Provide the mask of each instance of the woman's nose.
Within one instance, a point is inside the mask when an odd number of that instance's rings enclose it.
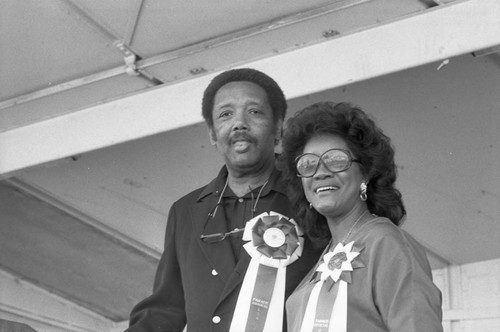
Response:
[[[315,174],[314,173],[314,178],[323,178],[332,176],[334,173],[331,172],[326,166],[322,160],[320,160],[319,163],[318,167]]]

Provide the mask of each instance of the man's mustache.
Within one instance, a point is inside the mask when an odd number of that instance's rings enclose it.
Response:
[[[252,136],[245,132],[235,132],[234,134],[230,136],[230,140],[229,140],[231,144],[240,141],[247,141],[251,143],[255,143],[256,141],[256,139]]]

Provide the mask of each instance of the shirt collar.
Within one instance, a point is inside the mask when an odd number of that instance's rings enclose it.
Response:
[[[218,198],[222,194],[221,192],[224,187],[227,178],[228,172],[226,166],[223,166],[219,172],[216,178],[211,181],[202,191],[198,198],[198,202],[202,200],[209,195],[213,195]],[[271,175],[268,183],[263,190],[261,196],[263,197],[269,194],[272,190],[280,193],[286,196],[286,186],[284,182],[281,177],[281,173],[275,166]]]

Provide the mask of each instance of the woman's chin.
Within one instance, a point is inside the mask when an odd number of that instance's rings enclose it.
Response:
[[[315,210],[319,213],[324,216],[327,216],[333,213],[334,214],[336,209],[335,208],[331,203],[327,204],[318,204],[314,205]]]

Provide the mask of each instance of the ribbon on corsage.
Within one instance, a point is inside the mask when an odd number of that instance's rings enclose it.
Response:
[[[303,233],[294,220],[272,211],[257,216],[247,222],[243,234],[243,241],[250,241],[243,245],[250,256],[251,260],[247,269],[239,295],[230,329],[231,332],[243,332],[258,331],[269,332],[282,331],[286,275],[286,267],[295,261],[301,256],[304,242]]]
[[[317,267],[316,272],[313,277],[314,286],[309,297],[300,332],[347,332],[347,285],[351,283],[351,272],[356,268],[364,267],[363,262],[353,260],[360,254],[361,250],[353,251],[354,241],[344,246],[341,242],[331,251],[327,252],[323,257],[323,262]]]

